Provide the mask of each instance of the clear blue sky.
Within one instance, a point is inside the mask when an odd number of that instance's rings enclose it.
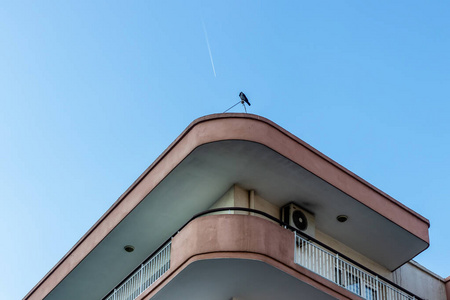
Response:
[[[450,275],[449,247],[450,179],[450,3],[446,1],[331,1],[224,1],[220,4],[197,1],[39,1],[12,1],[0,5],[0,186],[0,299],[20,299],[46,274],[127,188],[182,131],[195,118],[212,113],[222,112],[238,101],[238,93],[243,90],[252,102],[249,112],[269,118],[333,159],[430,220],[431,247],[415,259],[444,278]],[[214,75],[204,29],[207,33],[216,74]],[[238,106],[234,111],[244,111]]]

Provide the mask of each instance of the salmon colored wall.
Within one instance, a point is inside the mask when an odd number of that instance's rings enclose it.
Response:
[[[171,261],[170,270],[135,300],[149,300],[166,284],[191,263],[200,260],[227,258],[236,258],[262,261],[279,269],[331,295],[337,299],[362,299],[356,295],[324,278],[294,263],[294,244],[295,238],[294,233],[265,219],[254,216],[232,214],[228,215],[213,215],[201,217],[192,221],[179,233],[172,240]]]
[[[191,123],[183,132],[132,185],[75,245],[41,280],[23,299],[41,300],[46,296],[125,218],[174,168],[196,148],[201,145],[216,141],[227,140],[245,140],[259,143],[270,148],[303,167],[382,215],[429,244],[429,238],[428,233],[429,221],[349,171],[276,124],[262,117],[249,114],[217,114],[200,118]]]
[[[450,300],[450,276],[446,278],[445,281],[446,292],[447,296],[447,300]]]

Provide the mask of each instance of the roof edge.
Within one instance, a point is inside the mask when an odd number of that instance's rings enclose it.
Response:
[[[253,119],[265,122],[279,131],[288,136],[305,147],[312,152],[316,154],[327,161],[354,178],[355,179],[369,187],[376,192],[389,200],[398,206],[404,209],[427,224],[428,228],[430,227],[430,221],[426,218],[389,195],[368,182],[343,166],[330,158],[293,134],[280,126],[274,122],[264,117],[252,114],[242,113],[219,113],[217,114],[212,114],[208,115],[198,118],[192,122],[185,131],[198,124],[207,121],[215,119],[228,118],[244,118]],[[178,137],[180,138],[184,132]]]
[[[219,113],[217,114],[212,114],[197,118],[188,125],[183,131],[129,187],[112,205],[100,218],[56,264],[26,295],[23,299],[28,299],[49,277],[84,241],[111,213],[139,184],[164,158],[190,131],[198,125],[211,120],[236,118],[243,119],[250,119],[260,121],[272,127],[301,145],[310,151],[361,183],[399,207],[413,216],[425,223],[429,229],[430,224],[429,220],[419,214],[369,183],[333,160],[322,153],[291,133],[280,126],[264,117],[252,114],[242,113]],[[428,244],[430,242],[423,240]]]

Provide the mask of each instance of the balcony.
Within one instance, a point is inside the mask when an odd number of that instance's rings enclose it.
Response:
[[[290,271],[296,278],[294,285],[312,295],[312,299],[334,299],[341,295],[348,299],[389,300],[404,300],[421,299],[345,256],[314,239],[305,235],[277,219],[263,212],[245,208],[219,208],[201,213],[195,216],[179,230],[162,246],[110,292],[102,300],[120,300],[149,299],[157,294],[160,299],[174,299],[174,293],[177,289],[176,283],[171,282],[181,269],[188,269],[189,265],[195,263],[194,257],[200,257],[203,262],[208,262],[202,272],[207,271],[210,280],[216,282],[215,275],[218,259],[230,261],[224,265],[233,266],[232,258],[239,258],[239,264],[244,265],[244,260],[249,259],[253,260],[268,257],[269,260],[261,259],[266,263],[280,269],[275,262],[280,262],[289,267]],[[283,276],[274,272],[273,277],[267,276],[269,281],[255,285],[260,289],[278,281],[293,279],[279,279]],[[193,286],[189,288],[197,291],[201,289]],[[236,269],[230,272],[238,277]],[[292,291],[283,291],[288,294],[296,294]],[[227,272],[223,266],[221,273]],[[252,287],[242,286],[243,290]],[[193,274],[187,274],[188,279]],[[183,289],[187,288],[184,282]],[[329,298],[331,294],[335,298]],[[191,267],[190,272],[194,272]]]
[[[338,252],[334,252],[308,240],[295,232],[295,238],[296,244],[295,249],[295,263],[306,268],[344,288],[361,297],[368,300],[413,300],[418,298],[402,289],[398,288],[394,284],[382,279],[376,274],[362,268],[340,256]]]
[[[143,291],[149,287],[165,273],[170,269],[170,262],[171,242],[164,245],[153,255],[142,264],[129,276],[110,293],[104,300],[135,300]]]

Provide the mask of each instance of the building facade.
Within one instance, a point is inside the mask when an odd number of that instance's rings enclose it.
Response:
[[[413,258],[429,246],[428,220],[354,174],[274,123],[262,117],[248,114],[217,114],[196,119],[133,184],[38,284],[23,299],[83,299],[87,300],[180,299],[236,300],[295,299],[425,299],[450,300],[450,278],[444,279],[414,262]]]

